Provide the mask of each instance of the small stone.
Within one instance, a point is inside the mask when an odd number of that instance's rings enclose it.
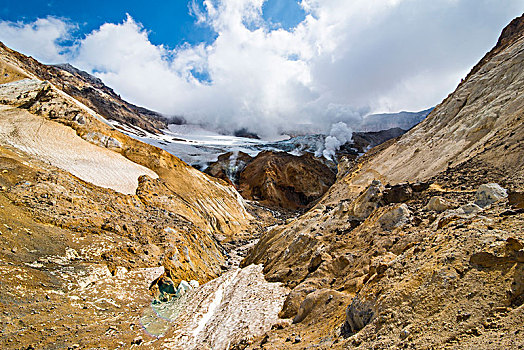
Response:
[[[17,253],[18,249],[15,247],[14,246],[11,250],[12,253]]]
[[[139,345],[143,342],[143,338],[139,336],[135,338],[134,338],[131,344],[138,345]]]
[[[491,183],[487,184],[484,184],[479,187],[476,193],[475,197],[476,199],[475,204],[481,207],[485,207],[491,204],[496,202],[501,199],[507,197],[507,191],[498,184],[496,183]]]
[[[458,209],[460,209],[466,214],[476,214],[483,210],[483,209],[476,204],[472,203],[468,203],[463,205]]]
[[[509,204],[513,207],[517,209],[524,209],[524,192],[514,191],[510,192],[509,191],[508,198]]]
[[[402,330],[400,334],[400,338],[403,340],[407,338],[410,334],[409,330],[405,329],[403,330]]]
[[[300,336],[296,336],[294,340],[294,342],[295,344],[301,342],[301,337]]]
[[[448,201],[443,198],[439,196],[435,196],[431,198],[426,206],[426,209],[429,210],[437,212],[442,212],[451,208],[452,206]]]

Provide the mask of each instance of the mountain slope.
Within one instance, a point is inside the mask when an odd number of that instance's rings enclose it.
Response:
[[[226,262],[226,252],[217,239],[236,239],[252,234],[252,217],[246,210],[244,201],[233,187],[200,172],[163,150],[140,142],[119,132],[103,116],[47,81],[39,81],[31,69],[49,69],[31,59],[4,48],[0,52],[0,69],[3,73],[0,88],[0,272],[2,283],[0,294],[2,315],[0,322],[4,331],[0,337],[0,347],[69,348],[80,342],[82,346],[115,348],[121,342],[130,346],[134,338],[143,333],[139,325],[142,314],[150,309],[151,293],[159,293],[159,284],[193,280],[203,283],[220,276]],[[59,73],[50,77],[56,84],[61,82]],[[84,89],[96,89],[86,80]]]
[[[408,130],[422,121],[432,110],[432,108],[418,112],[406,112],[378,114],[374,114],[366,116],[358,127],[358,130],[366,132],[375,132],[395,128],[399,128],[404,130]]]
[[[89,107],[105,118],[115,120],[125,124],[131,124],[153,133],[158,133],[160,129],[167,127],[167,119],[160,114],[141,107],[136,106],[122,99],[110,88],[105,85],[101,80],[75,68],[68,64],[52,66],[42,64],[36,60],[10,49],[0,42],[1,71],[7,66],[16,67],[10,72],[21,71],[21,76],[35,78],[49,81],[56,87]],[[16,80],[16,75],[10,74],[6,77],[4,72],[0,83]]]
[[[467,77],[426,119],[403,136],[372,149],[351,169],[337,181],[319,203],[300,218],[274,229],[260,240],[243,264],[262,263],[267,280],[282,282],[291,289],[280,316],[294,320],[289,328],[271,332],[264,340],[264,349],[305,348],[471,348],[495,348],[514,347],[524,343],[524,285],[523,280],[524,212],[511,207],[510,202],[502,196],[490,201],[491,205],[481,204],[485,192],[475,190],[483,183],[498,182],[517,198],[524,189],[524,75],[522,69],[524,58],[524,17],[514,20],[504,32],[498,44]],[[292,338],[300,334],[301,340],[297,346],[285,340]],[[439,196],[431,201],[444,203],[440,208],[429,203],[431,198]]]

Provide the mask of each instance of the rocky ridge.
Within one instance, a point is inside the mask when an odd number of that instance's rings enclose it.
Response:
[[[24,78],[34,78],[48,81],[56,87],[84,104],[106,119],[116,120],[126,125],[132,125],[156,134],[161,129],[167,127],[167,118],[159,113],[132,104],[124,100],[99,79],[68,64],[58,65],[45,65],[32,58],[10,49],[0,42],[0,55],[2,62],[2,75],[0,83],[4,83]]]

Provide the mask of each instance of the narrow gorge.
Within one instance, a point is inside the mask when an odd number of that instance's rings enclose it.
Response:
[[[421,122],[405,129],[371,130],[374,125],[397,125],[378,117],[339,148],[331,160],[306,148],[318,144],[318,135],[261,146],[262,141],[244,141],[258,150],[255,156],[233,150],[218,157],[201,172],[159,146],[169,137],[174,142],[165,116],[129,103],[96,78],[69,65],[46,65],[0,44],[0,347],[7,349],[455,349],[524,349],[524,40],[524,17],[515,18],[503,31],[495,47],[485,55],[451,94],[433,109],[409,116]],[[204,143],[200,147],[207,153],[212,146]],[[193,156],[197,141],[189,142]]]

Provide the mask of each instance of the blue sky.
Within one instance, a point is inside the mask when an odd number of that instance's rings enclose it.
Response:
[[[128,14],[147,29],[150,41],[157,45],[164,45],[174,48],[185,43],[193,44],[204,43],[212,43],[216,38],[217,34],[207,24],[197,24],[190,10],[192,1],[181,0],[159,1],[128,0],[124,1],[114,0],[94,0],[86,1],[54,0],[28,1],[4,0],[0,12],[0,19],[15,22],[32,22],[39,18],[50,16],[62,18],[76,25],[77,29],[73,34],[75,38],[80,38],[98,28],[105,23],[118,23],[126,19],[126,14]],[[263,10],[263,18],[274,27],[281,27],[287,29],[294,27],[304,19],[305,13],[295,0],[269,0],[264,3]]]
[[[98,77],[129,101],[169,115],[181,115],[190,121],[226,131],[244,128],[268,136],[306,126],[317,131],[329,131],[333,123],[344,122],[350,127],[357,125],[364,115],[372,113],[422,110],[440,103],[480,59],[494,46],[501,31],[511,20],[524,12],[524,0],[262,0],[80,1],[22,1],[4,0],[0,12],[0,41],[12,48],[48,64],[68,62]]]

